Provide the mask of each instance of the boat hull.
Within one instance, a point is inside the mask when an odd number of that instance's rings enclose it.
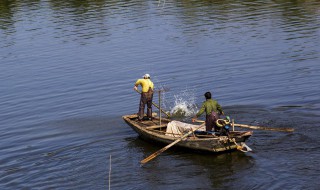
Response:
[[[196,151],[211,152],[221,152],[225,151],[236,150],[238,146],[238,144],[243,143],[252,135],[252,131],[246,131],[244,132],[230,132],[230,137],[224,136],[219,136],[201,137],[194,135],[186,138],[175,144],[176,147],[180,147]],[[154,142],[158,143],[169,144],[180,138],[178,137],[174,137],[166,135],[165,134],[166,125],[171,121],[167,119],[162,119],[161,127],[158,118],[156,118],[152,121],[141,122],[137,121],[137,114],[132,114],[134,115],[129,115],[123,116],[124,121],[142,138],[148,141]]]

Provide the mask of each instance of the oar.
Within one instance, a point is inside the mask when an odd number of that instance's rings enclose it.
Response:
[[[142,165],[148,162],[156,157],[166,150],[168,149],[179,142],[198,129],[204,126],[206,124],[204,123],[202,124],[198,127],[196,129],[192,130],[185,134],[181,137],[170,144],[157,151],[141,161],[140,160],[141,165]]]
[[[292,132],[295,130],[292,128],[274,128],[268,127],[258,126],[254,126],[242,124],[234,124],[234,126],[238,127],[247,128],[259,130],[267,130],[272,131],[287,132]]]
[[[167,113],[163,110],[156,104],[153,102],[151,103],[163,113],[166,115],[168,116],[166,117],[170,117],[170,114]],[[135,90],[140,94],[142,93],[138,90]]]
[[[274,128],[268,127],[258,126],[254,126],[242,124],[234,124],[234,126],[243,128],[247,128],[259,130],[267,130],[272,131],[287,132],[292,132],[295,130],[292,128]],[[197,122],[204,122],[206,121],[198,120],[194,120]]]

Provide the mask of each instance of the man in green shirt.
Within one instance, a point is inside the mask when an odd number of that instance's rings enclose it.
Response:
[[[220,115],[224,115],[224,113],[221,106],[220,105],[216,100],[212,99],[211,98],[211,94],[210,92],[206,92],[204,95],[206,99],[206,100],[202,105],[199,111],[196,115],[192,120],[192,122],[196,122],[195,121],[199,116],[205,112],[206,114],[206,131],[212,131],[213,128],[215,132],[216,130],[217,132],[216,120],[220,118]]]
[[[145,104],[147,104],[147,118],[148,116],[149,120],[152,120],[152,105],[153,93],[154,85],[150,78],[150,76],[149,74],[145,74],[143,77],[143,79],[138,79],[135,84],[134,86],[134,90],[138,91],[138,86],[141,85],[142,89],[139,107],[138,118],[140,121],[142,120],[144,116],[144,112]]]

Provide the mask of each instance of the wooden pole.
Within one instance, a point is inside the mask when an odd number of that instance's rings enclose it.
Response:
[[[254,126],[242,124],[237,124],[233,123],[233,126],[244,128],[248,128],[258,130],[266,130],[271,131],[286,132],[292,132],[295,130],[292,128],[274,128],[268,127],[258,126]],[[200,120],[194,120],[197,122],[204,122],[206,121]]]
[[[282,132],[292,132],[295,130],[292,128],[274,128],[268,127],[258,126],[254,126],[242,124],[233,124],[238,127],[247,128],[259,130],[277,131]]]
[[[161,126],[161,91],[159,90],[158,94],[159,92],[159,125]],[[160,127],[160,132],[161,130],[161,129]]]
[[[179,142],[198,129],[199,129],[205,125],[205,123],[202,124],[198,127],[196,129],[192,130],[185,134],[181,137],[168,145],[157,151],[141,161],[140,160],[141,165],[142,165],[148,162],[156,157],[166,150],[168,149]]]
[[[109,165],[110,163],[109,168],[109,190],[111,189],[111,154],[110,156],[110,161]]]
[[[205,121],[201,120],[195,120],[195,122],[202,123],[206,122]]]
[[[153,102],[152,103],[153,105],[160,110],[161,110],[161,112],[165,114],[165,116],[166,114],[169,119],[170,115],[170,114],[167,113],[163,110],[156,104]],[[140,94],[142,93],[138,90],[135,90]]]
[[[232,131],[234,131],[234,119],[232,119]]]
[[[161,110],[161,112],[165,114],[165,116],[166,114],[169,119],[170,116],[171,115],[167,113],[156,104],[153,102],[152,103],[153,105],[160,110]]]

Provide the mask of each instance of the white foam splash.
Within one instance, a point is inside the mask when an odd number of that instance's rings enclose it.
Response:
[[[175,115],[179,116],[190,117],[194,116],[197,112],[198,109],[197,108],[196,103],[195,105],[196,99],[194,94],[195,93],[189,90],[185,90],[181,93],[174,95],[174,100],[175,98],[174,105],[171,109],[170,113],[172,114],[170,115]]]

